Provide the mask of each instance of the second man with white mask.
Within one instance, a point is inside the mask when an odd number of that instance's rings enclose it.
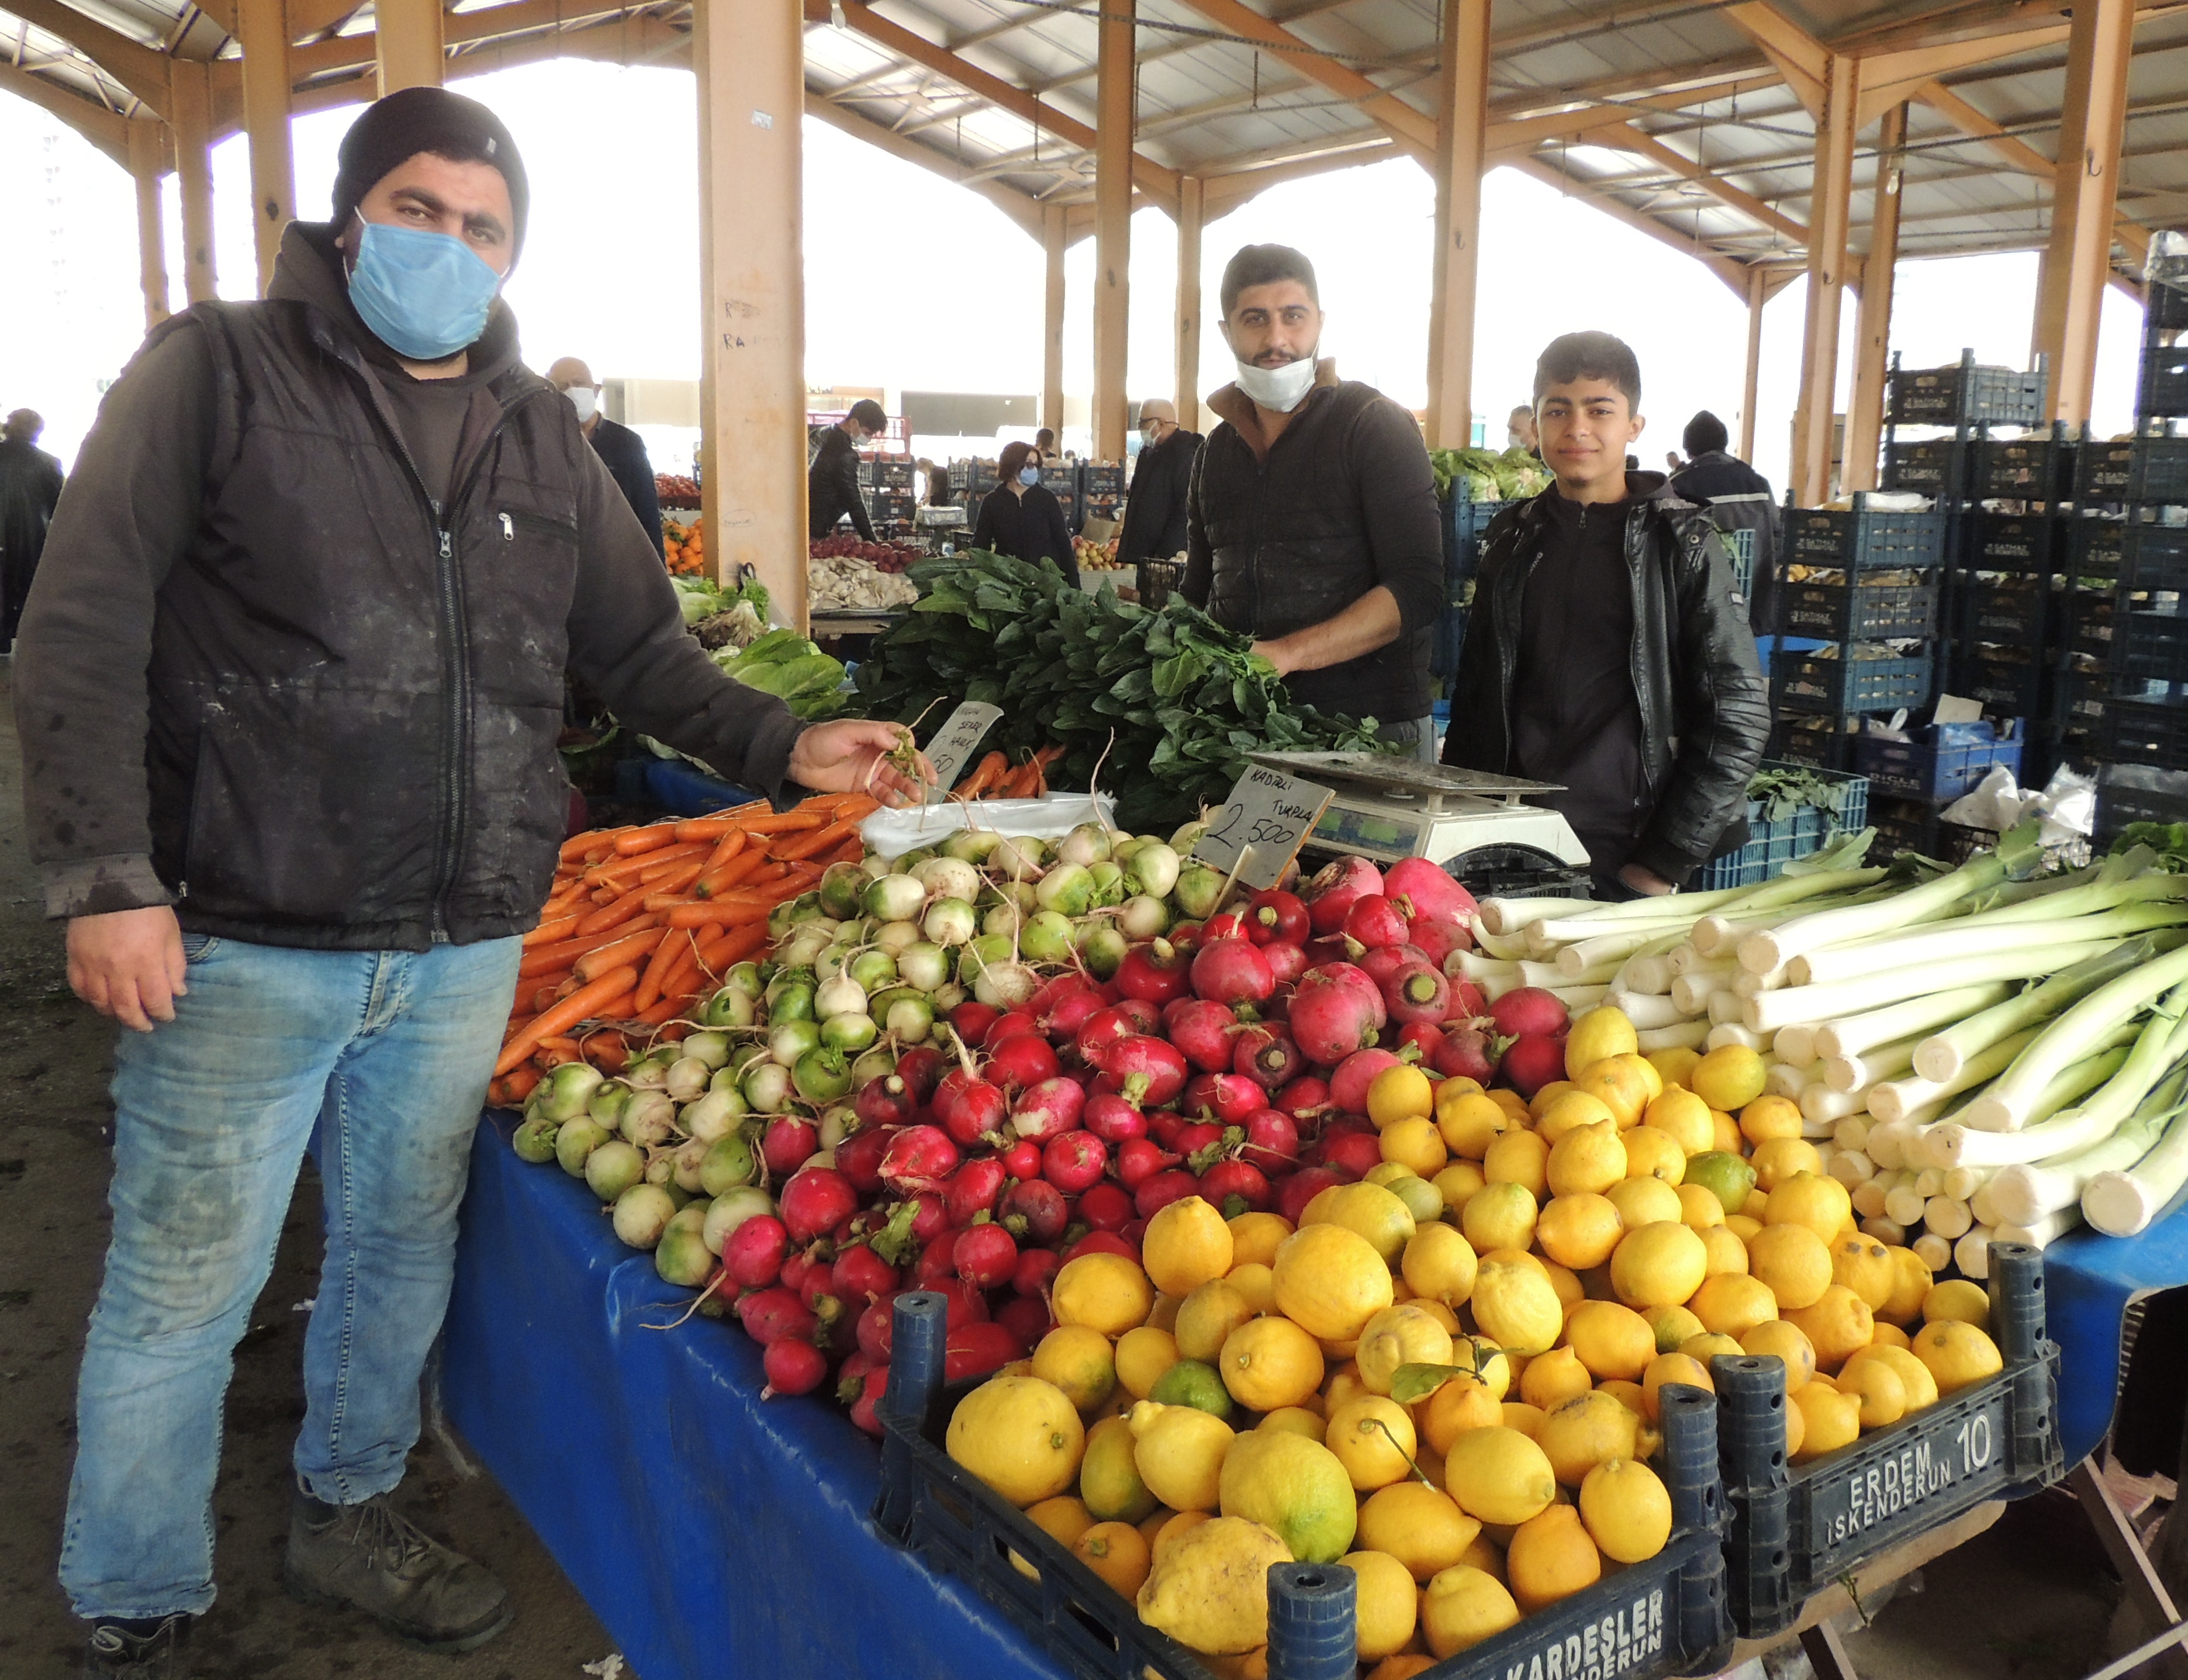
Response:
[[[572,404],[583,432],[611,474],[659,555],[665,553],[655,474],[643,440],[635,431],[607,418],[601,409],[601,387],[585,362],[575,358],[562,358],[548,368],[545,378]]]
[[[1226,267],[1220,289],[1223,332],[1236,360],[1237,380],[1207,399],[1221,421],[1199,450],[1190,485],[1186,596],[1228,628],[1251,634],[1297,700],[1324,712],[1375,718],[1384,737],[1432,762],[1435,757],[1428,646],[1443,597],[1443,558],[1434,482],[1424,445],[1412,415],[1368,385],[1339,379],[1334,360],[1319,358],[1324,320],[1311,262],[1289,246],[1244,246]]]

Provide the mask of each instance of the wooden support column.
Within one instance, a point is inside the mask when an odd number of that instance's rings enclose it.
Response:
[[[1126,386],[1133,131],[1136,118],[1133,0],[1105,0],[1098,27],[1095,287],[1093,336],[1092,459],[1102,461],[1124,460],[1129,400]]]
[[[438,86],[443,82],[445,58],[445,27],[441,0],[376,0],[375,46],[378,97],[412,86]]]
[[[1427,440],[1431,448],[1464,448],[1472,444],[1472,373],[1482,169],[1486,146],[1491,0],[1443,0],[1442,25],[1445,49],[1435,153],[1435,249],[1433,267],[1428,378]]]
[[[1739,458],[1751,464],[1753,459],[1756,430],[1756,411],[1758,400],[1763,313],[1769,294],[1766,273],[1760,268],[1749,268],[1746,285],[1748,317],[1745,364],[1739,436]]]
[[[2119,162],[2134,14],[2134,0],[2085,0],[2073,8],[2069,36],[2067,87],[2054,189],[2050,237],[2039,279],[2036,347],[2048,359],[2050,416],[2056,420],[2086,421],[2091,397],[2102,293],[2110,275]]]
[[[1043,240],[1046,262],[1042,383],[1040,425],[1060,437],[1064,422],[1063,340],[1066,295],[1065,257],[1068,231],[1068,215],[1065,207],[1052,204],[1043,206]]]
[[[786,623],[802,630],[808,624],[806,443],[802,234],[803,23],[800,0],[695,0],[692,49],[699,103],[702,287],[704,331],[702,350],[702,516],[708,565],[718,581],[736,580],[742,566],[753,567]]]
[[[290,131],[289,51],[286,0],[237,0],[238,34],[243,50],[242,81],[245,128],[248,137],[253,194],[253,214],[260,296],[270,285],[283,234],[294,215],[295,192]]]
[[[1858,62],[1847,55],[1832,54],[1826,65],[1822,114],[1817,119],[1809,240],[1808,285],[1798,414],[1798,445],[1791,474],[1797,505],[1818,506],[1829,498],[1841,302],[1846,279],[1852,166],[1858,97]]]
[[[1881,440],[1901,208],[1902,170],[1908,108],[1903,102],[1887,110],[1882,120],[1874,187],[1869,249],[1864,261],[1856,321],[1854,384],[1847,420],[1842,486],[1848,492],[1875,489],[1879,482],[1879,452]]]
[[[156,118],[142,116],[130,119],[127,127],[129,166],[135,189],[140,257],[140,283],[144,302],[146,330],[168,319],[170,313],[161,183],[164,174],[165,123]]]
[[[1203,285],[1201,271],[1204,184],[1199,177],[1181,177],[1177,237],[1176,328],[1176,333],[1175,402],[1180,426],[1188,431],[1199,431],[1199,403],[1198,392],[1201,352]]]
[[[199,60],[175,59],[169,65],[171,116],[179,185],[186,298],[192,302],[217,298],[210,155],[210,93],[207,66]]]

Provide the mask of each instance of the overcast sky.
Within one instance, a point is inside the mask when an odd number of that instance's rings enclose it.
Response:
[[[576,353],[603,377],[696,378],[698,302],[693,80],[686,72],[564,60],[460,82],[459,90],[493,105],[518,138],[533,185],[524,260],[507,287],[532,366]],[[807,373],[810,384],[1022,394],[1039,386],[1042,300],[1040,248],[986,200],[810,120],[806,124]],[[1501,445],[1503,414],[1527,396],[1535,354],[1558,333],[1597,327],[1629,340],[1644,369],[1644,463],[1658,466],[1690,413],[1707,406],[1737,431],[1746,324],[1745,304],[1698,263],[1511,170],[1497,170],[1486,179],[1474,403]],[[127,175],[39,108],[0,92],[0,224],[11,234],[0,281],[0,410],[29,404],[48,416],[48,448],[70,459],[103,389],[138,344],[142,324],[133,194]],[[1328,324],[1323,352],[1410,408],[1424,404],[1433,195],[1427,175],[1411,161],[1392,161],[1277,187],[1204,230],[1204,270],[1211,300],[1224,259],[1241,244],[1271,239],[1300,245],[1317,262]],[[2026,366],[2036,262],[2033,253],[1901,264],[1892,341],[1913,367],[1955,360],[1965,346],[1987,363]],[[1171,396],[1175,234],[1167,217],[1150,209],[1134,217],[1130,377],[1133,397]],[[1806,290],[1796,281],[1768,306],[1756,463],[1782,490]],[[221,295],[251,296],[254,274],[245,145],[238,137],[214,153]],[[2107,433],[2129,425],[2140,312],[2106,290],[2095,420]],[[300,214],[326,215],[336,149],[354,108],[299,118],[295,144]],[[1074,247],[1068,260],[1067,390],[1083,396],[1091,386],[1092,240]],[[1230,378],[1228,354],[1213,330],[1204,338],[1203,393]],[[172,296],[182,303],[179,230],[172,178],[167,194]],[[1851,347],[1853,302],[1847,297],[1841,342]]]

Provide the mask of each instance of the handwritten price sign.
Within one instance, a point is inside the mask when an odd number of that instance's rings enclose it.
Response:
[[[1002,714],[1001,708],[987,702],[966,702],[959,706],[949,717],[925,750],[936,771],[937,783],[929,794],[929,802],[940,799],[958,782],[978,745]]]
[[[1235,874],[1238,881],[1257,890],[1273,888],[1323,815],[1334,796],[1330,789],[1290,777],[1266,767],[1253,766],[1236,782],[1226,803],[1193,849],[1196,858]]]

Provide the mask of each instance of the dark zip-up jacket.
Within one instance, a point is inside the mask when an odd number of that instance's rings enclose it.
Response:
[[[1045,559],[1054,564],[1074,588],[1080,582],[1074,544],[1059,499],[1044,486],[1024,486],[1023,493],[1015,493],[1009,486],[1000,486],[983,500],[972,540],[973,548],[990,550],[1035,564]]]
[[[402,375],[353,314],[327,228],[292,225],[264,303],[200,303],[156,331],[108,396],[59,506],[23,627],[15,674],[30,842],[52,916],[91,914],[172,902],[186,930],[279,945],[336,950],[410,949],[512,935],[535,926],[567,827],[567,786],[556,753],[566,667],[601,691],[624,723],[702,758],[732,780],[772,791],[801,727],[781,702],[726,678],[685,633],[669,578],[566,401],[519,363],[514,319],[499,306],[471,354],[471,387],[445,504],[433,501],[386,391]]]
[[[809,535],[816,539],[826,537],[847,512],[862,540],[871,543],[877,539],[858,479],[859,458],[855,446],[840,425],[826,428],[809,468]]]
[[[643,439],[634,431],[600,415],[588,438],[594,450],[606,465],[659,555],[666,554],[655,476]]]
[[[1780,513],[1768,480],[1745,462],[1724,451],[1711,451],[1698,456],[1670,479],[1671,488],[1678,497],[1706,508],[1713,522],[1726,534],[1745,528],[1754,533],[1749,589],[1750,626],[1757,635],[1772,634],[1776,630]]]
[[[1679,885],[1744,817],[1746,787],[1763,753],[1771,726],[1768,692],[1719,534],[1702,510],[1670,493],[1662,474],[1629,471],[1624,550],[1633,591],[1632,674],[1640,713],[1643,768],[1652,802],[1629,860]],[[1496,516],[1485,536],[1474,602],[1452,688],[1452,721],[1442,749],[1443,763],[1498,774],[1511,774],[1513,689],[1529,577],[1539,558],[1553,488]]]
[[[1155,445],[1141,450],[1131,484],[1119,537],[1117,555],[1119,566],[1136,567],[1150,559],[1168,561],[1187,549],[1189,491],[1193,465],[1202,436],[1179,427]]]

